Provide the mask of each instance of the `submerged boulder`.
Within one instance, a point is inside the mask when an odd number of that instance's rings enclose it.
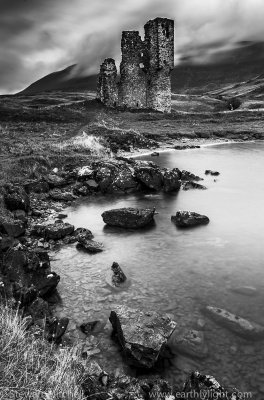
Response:
[[[128,207],[130,208],[124,208],[114,209],[103,212],[102,217],[104,222],[110,226],[114,226],[126,228],[140,228],[145,226],[149,224],[154,221],[155,208],[149,209],[142,209],[134,208]]]
[[[148,311],[144,312],[137,309],[133,309],[125,306],[117,306],[111,313],[109,319],[113,327],[114,332],[117,336],[118,340],[129,363],[138,367],[145,368],[152,368],[155,364],[162,350],[167,343],[168,339],[176,327],[176,322],[172,321],[168,316],[164,316],[152,311]]]
[[[180,353],[188,356],[197,358],[202,359],[207,357],[208,353],[208,348],[205,342],[204,333],[200,331],[192,329],[185,328],[179,329],[176,328],[172,334],[168,341],[168,345],[172,351],[172,352],[176,354]]]
[[[207,216],[199,214],[195,212],[185,211],[177,211],[175,216],[172,216],[171,219],[178,227],[190,227],[194,226],[207,224],[209,223],[209,219]]]
[[[235,293],[241,294],[242,295],[251,296],[255,296],[257,293],[258,292],[256,288],[251,286],[237,286],[239,287],[234,287],[230,288],[231,291]]]
[[[205,313],[216,322],[240,336],[246,339],[251,340],[257,340],[264,339],[264,327],[254,322],[251,322],[230,312],[223,309],[211,306],[206,306],[204,310]]]

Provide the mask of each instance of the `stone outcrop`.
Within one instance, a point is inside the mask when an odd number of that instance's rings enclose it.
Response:
[[[98,78],[97,99],[109,107],[118,107],[132,109],[151,109],[163,112],[171,112],[171,72],[174,67],[174,21],[166,18],[158,18],[148,21],[144,27],[145,31],[145,38],[144,42],[137,31],[124,31],[122,34],[121,44],[122,58],[120,66],[120,82],[117,84],[117,72],[114,60],[109,58],[104,61],[101,66]]]
[[[168,316],[162,316],[155,312],[151,311],[144,312],[124,306],[117,306],[111,313],[109,318],[119,342],[123,350],[125,356],[128,362],[136,366],[146,368],[152,368],[155,364],[162,350],[166,344],[168,339],[176,327],[176,322],[172,321]]]
[[[185,211],[177,211],[175,216],[172,216],[171,219],[176,225],[176,226],[184,228],[185,227],[190,227],[200,225],[204,225],[209,223],[209,219],[207,216],[199,214],[195,212]]]
[[[251,322],[226,310],[219,308],[211,306],[206,306],[204,310],[205,314],[212,318],[216,322],[242,337],[249,340],[259,340],[264,339],[264,327],[254,322]]]
[[[132,208],[127,208],[112,209],[104,212],[102,215],[103,220],[107,225],[120,227],[125,228],[132,228],[134,229],[141,228],[152,223],[154,219],[155,209],[142,209]]]

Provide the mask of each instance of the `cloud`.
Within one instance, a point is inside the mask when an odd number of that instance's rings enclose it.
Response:
[[[78,73],[85,74],[92,74],[97,72],[100,64],[105,57],[113,57],[120,60],[120,38],[122,30],[139,30],[143,35],[143,26],[146,21],[157,16],[169,17],[175,19],[175,63],[179,63],[183,60],[190,62],[203,63],[215,61],[218,53],[238,47],[238,42],[249,40],[256,41],[264,41],[264,26],[263,22],[264,8],[264,0],[128,0],[0,0],[0,35],[1,39],[0,56],[0,92],[14,92],[22,89],[30,83],[46,74],[75,63],[79,63]]]

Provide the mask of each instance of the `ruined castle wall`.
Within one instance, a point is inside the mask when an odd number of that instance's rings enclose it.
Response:
[[[98,77],[97,90],[97,99],[101,101],[104,104],[109,107],[116,107],[118,103],[118,95],[117,74],[117,70],[115,62],[112,58],[107,58],[109,59],[105,59],[100,68],[100,72]]]
[[[145,49],[141,38],[138,31],[124,31],[122,34],[121,48],[122,52],[122,60],[120,66],[119,100],[119,106],[135,109],[146,108],[146,73],[144,61]]]
[[[145,44],[148,62],[147,68],[148,72],[147,85],[147,107],[153,109],[164,112],[171,112],[171,72],[174,66],[174,22],[175,21],[163,18],[157,18],[150,21],[145,25]]]

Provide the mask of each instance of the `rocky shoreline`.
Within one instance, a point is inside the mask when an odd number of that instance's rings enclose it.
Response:
[[[86,251],[91,252],[103,251],[103,246],[94,240],[92,232],[86,228],[73,226],[62,221],[67,216],[62,211],[76,200],[89,197],[93,202],[100,195],[123,195],[144,192],[169,192],[193,189],[207,189],[202,185],[197,183],[201,178],[187,171],[181,171],[177,168],[171,169],[160,168],[154,162],[146,162],[120,156],[112,159],[99,160],[77,167],[65,165],[60,168],[54,168],[40,178],[26,180],[23,185],[6,184],[4,188],[4,201],[8,214],[0,222],[1,237],[0,242],[0,293],[4,301],[7,297],[11,306],[19,308],[22,316],[26,318],[29,331],[35,332],[41,328],[47,340],[60,344],[70,321],[66,318],[56,319],[52,314],[50,306],[56,302],[58,294],[56,290],[60,277],[50,269],[49,251],[65,244],[75,243]],[[124,391],[132,393],[131,398],[150,398],[152,392],[175,396],[179,389],[171,388],[168,383],[160,380],[144,380],[122,376],[117,379],[101,370],[98,365],[86,363],[84,391],[87,396],[94,396],[99,387],[107,388],[104,399],[110,395],[120,393],[119,399],[123,398]],[[138,319],[141,312],[121,309],[122,318],[118,316],[118,310],[113,310],[110,317],[115,332],[124,351],[138,360],[141,367],[145,365],[148,369],[154,366],[153,362],[160,356],[163,345],[158,348],[156,343],[140,345],[140,349],[136,349],[121,331],[121,320],[128,318],[133,322],[131,315]],[[125,227],[140,228],[144,224],[133,216],[133,222],[125,219],[123,214],[116,219],[114,215],[107,216],[105,222],[111,224],[113,219]],[[161,343],[166,344],[176,326],[174,321],[167,321],[173,327],[167,335],[161,334],[167,339]],[[157,332],[153,327],[161,317],[156,315],[152,321],[153,339],[157,340]],[[142,315],[142,322],[137,324],[145,333],[146,316]],[[148,223],[152,220],[147,215],[144,221]],[[199,216],[204,218],[203,222],[208,223],[207,217]],[[137,334],[142,338],[142,330]],[[159,331],[161,325],[160,321],[157,327]],[[151,210],[152,218],[155,210]],[[192,342],[190,338],[186,340]]]

